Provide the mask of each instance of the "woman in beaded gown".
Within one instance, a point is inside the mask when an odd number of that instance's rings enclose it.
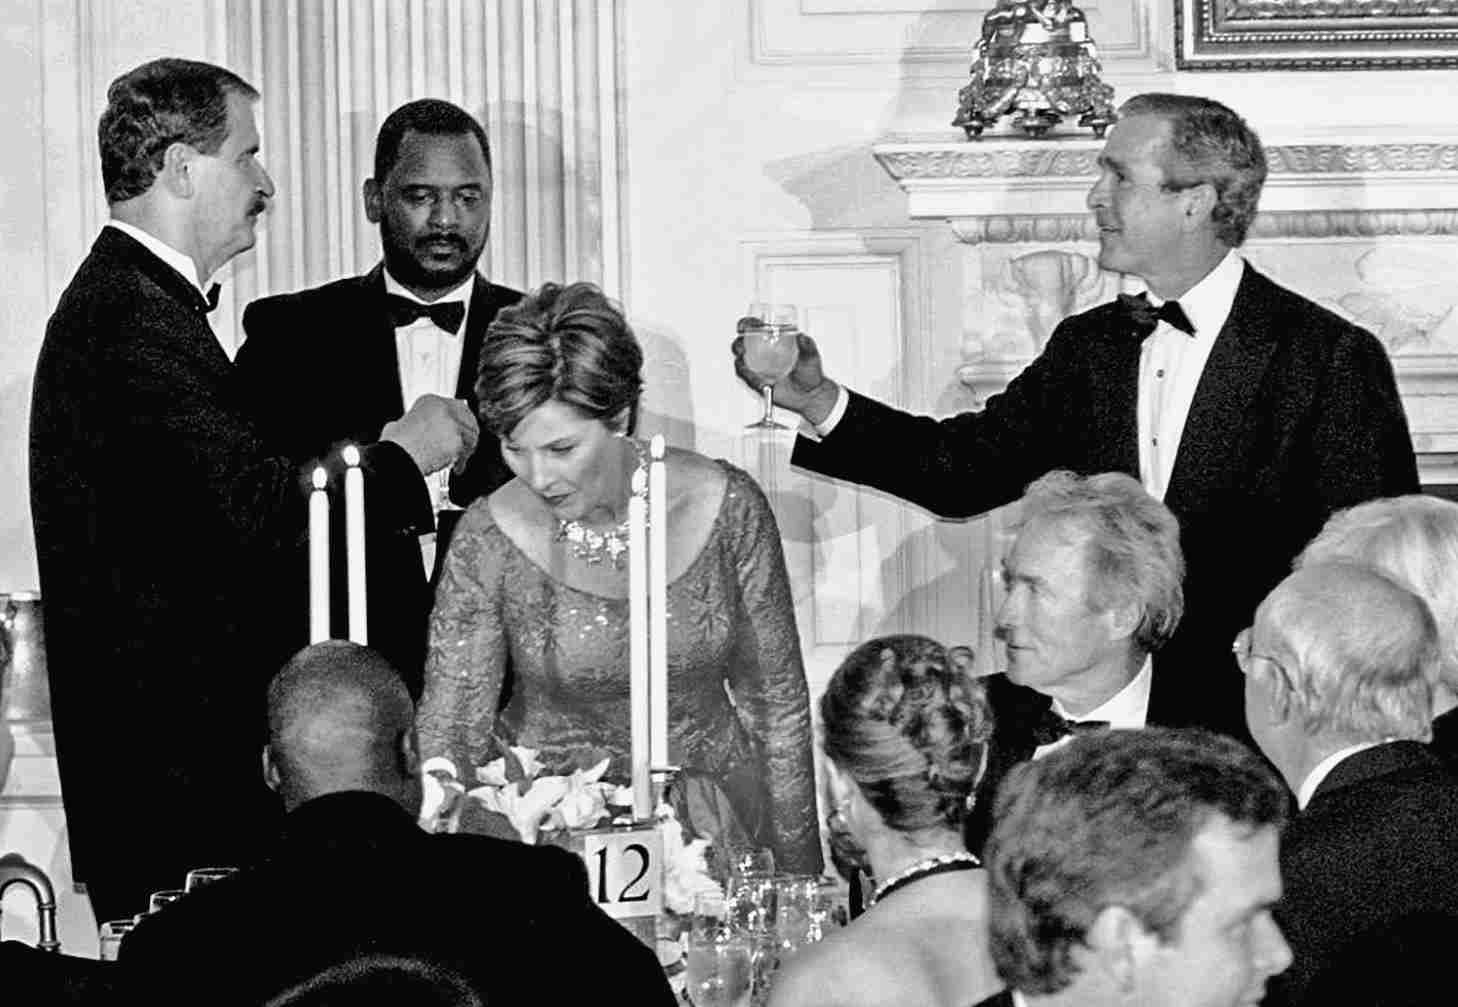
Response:
[[[915,1007],[965,1007],[1002,988],[988,950],[987,883],[978,861],[963,845],[961,823],[983,769],[993,721],[981,684],[970,675],[970,660],[960,648],[950,650],[925,636],[899,635],[870,640],[853,651],[834,673],[820,702],[826,775],[834,807],[829,823],[837,857],[869,869],[876,881],[867,911],[844,927],[782,962],[771,988],[770,1007],[808,1007],[819,1004]]]
[[[607,779],[626,784],[630,771],[626,514],[634,472],[645,465],[645,447],[631,436],[641,387],[642,351],[620,311],[592,284],[546,285],[492,321],[482,351],[477,389],[484,432],[498,436],[514,480],[471,506],[454,531],[438,584],[417,726],[423,757],[446,756],[465,774],[498,756],[501,742],[535,748],[546,773],[568,773],[610,756]],[[821,870],[808,693],[777,523],[759,486],[740,468],[675,448],[667,453],[669,759],[719,786],[754,843],[772,848],[780,870],[817,873]]]

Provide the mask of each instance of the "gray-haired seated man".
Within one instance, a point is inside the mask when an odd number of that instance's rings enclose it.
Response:
[[[480,836],[427,834],[417,824],[422,794],[411,701],[401,678],[378,653],[352,643],[331,640],[297,653],[269,686],[264,775],[283,800],[287,814],[282,836],[263,860],[237,874],[199,889],[145,919],[124,941],[119,961],[135,1001],[257,1005],[338,962],[369,953],[406,955],[438,963],[464,976],[489,1004],[590,1003],[612,990],[628,1002],[670,1005],[675,1002],[655,953],[591,901],[583,861],[566,850]]]
[[[1443,659],[1438,626],[1423,600],[1375,568],[1344,561],[1309,561],[1304,556],[1300,566],[1271,592],[1257,610],[1253,625],[1236,638],[1236,657],[1245,676],[1246,710],[1252,736],[1295,793],[1300,810],[1283,836],[1281,862],[1286,894],[1276,914],[1296,956],[1292,969],[1273,983],[1267,1004],[1424,1004],[1444,1001],[1451,992],[1452,956],[1458,933],[1458,781],[1429,749],[1433,688]]]
[[[1096,1007],[1131,1004],[1147,1007],[1232,1007],[1259,1002],[1267,980],[1289,966],[1292,955],[1271,913],[1282,892],[1277,845],[1289,802],[1286,789],[1255,753],[1231,739],[1198,729],[1149,728],[1088,733],[1039,759],[1014,767],[998,793],[994,829],[984,852],[990,891],[990,951],[1007,989],[977,1006]]]

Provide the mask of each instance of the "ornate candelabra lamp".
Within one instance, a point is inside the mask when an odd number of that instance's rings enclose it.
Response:
[[[987,14],[970,71],[972,80],[959,91],[959,108],[952,124],[963,128],[969,140],[975,138],[1005,115],[1014,115],[1016,125],[1032,137],[1041,136],[1066,117],[1078,116],[1078,125],[1090,127],[1099,138],[1115,120],[1112,88],[1100,81],[1101,66],[1083,12],[1069,0],[998,0],[997,6]]]

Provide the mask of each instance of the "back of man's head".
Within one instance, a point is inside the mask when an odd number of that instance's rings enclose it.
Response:
[[[1137,730],[1111,730],[1084,735],[1041,758],[1015,767],[999,788],[994,812],[995,826],[985,849],[990,895],[990,949],[1000,977],[1012,988],[1034,996],[1058,993],[1077,981],[1084,970],[1079,958],[1101,913],[1110,907],[1122,907],[1163,944],[1175,940],[1187,909],[1205,887],[1191,851],[1197,835],[1216,821],[1248,833],[1284,825],[1288,796],[1280,780],[1253,752],[1233,740],[1204,731],[1148,728]]]
[[[1433,685],[1442,655],[1434,617],[1422,599],[1380,571],[1362,564],[1341,560],[1306,563],[1279,584],[1258,609],[1255,632],[1280,668],[1252,668],[1252,674],[1277,674],[1269,682],[1280,719],[1334,746],[1392,739],[1426,740],[1430,735]]]
[[[350,790],[372,791],[392,797],[413,814],[418,811],[420,797],[412,702],[396,670],[375,650],[340,640],[312,645],[296,654],[275,677],[268,690],[268,748],[266,753],[269,782],[278,791],[288,809],[322,794]]]

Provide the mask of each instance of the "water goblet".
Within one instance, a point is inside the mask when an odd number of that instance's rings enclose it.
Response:
[[[734,924],[723,896],[716,893],[701,893],[695,897],[688,935],[685,976],[685,991],[694,1007],[747,1007],[751,994],[751,940]]]
[[[187,874],[184,885],[184,891],[190,893],[203,886],[213,883],[238,872],[238,869],[233,867],[202,867],[190,870]]]
[[[147,913],[154,913],[159,911],[167,905],[183,897],[187,893],[181,889],[170,889],[153,892],[149,895]]]
[[[749,429],[787,429],[786,425],[775,421],[773,411],[773,384],[791,373],[798,359],[798,312],[794,305],[772,302],[751,302],[745,317],[758,320],[759,325],[743,325],[742,332],[745,367],[762,381],[763,413],[760,419],[748,425]]]
[[[116,961],[119,957],[123,940],[136,924],[133,919],[116,919],[102,923],[99,929],[99,959],[103,961]]]

